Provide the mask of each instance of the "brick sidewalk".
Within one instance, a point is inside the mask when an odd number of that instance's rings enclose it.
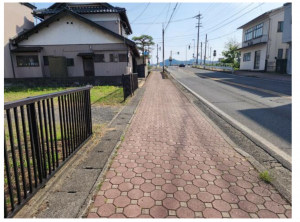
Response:
[[[245,158],[235,151],[201,115],[178,89],[167,79],[163,80],[159,72],[153,72],[145,84],[146,91],[143,99],[120,147],[89,213],[87,218],[110,217],[148,217],[161,218],[168,217],[191,218],[197,217],[214,218],[228,217],[239,218],[249,217],[256,218],[291,217],[291,207],[272,186],[258,180],[258,173]]]

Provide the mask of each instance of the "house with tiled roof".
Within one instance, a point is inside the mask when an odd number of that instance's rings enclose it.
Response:
[[[11,40],[11,50],[15,72],[15,78],[42,78],[75,77],[120,76],[125,73],[135,71],[135,59],[139,57],[139,52],[134,42],[127,37],[133,32],[126,14],[126,9],[113,6],[107,3],[56,3],[45,9],[34,10],[33,15],[41,21],[37,25],[30,29],[20,33]]]

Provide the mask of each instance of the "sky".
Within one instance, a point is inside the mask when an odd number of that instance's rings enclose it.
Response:
[[[157,46],[162,47],[162,27],[167,25],[169,20],[170,22],[165,32],[165,59],[168,59],[172,51],[172,58],[183,61],[193,59],[193,52],[196,56],[197,36],[197,29],[196,27],[198,20],[194,17],[200,13],[202,15],[201,19],[200,36],[199,42],[203,43],[203,55],[204,49],[205,35],[207,34],[208,45],[207,46],[207,54],[215,50],[217,54],[215,60],[222,57],[222,52],[227,41],[233,38],[240,42],[242,41],[242,30],[237,30],[237,28],[265,12],[281,6],[286,2],[279,3],[257,2],[237,3],[239,2],[229,3],[212,2],[206,3],[178,3],[174,2],[158,3],[150,3],[145,2],[137,3],[118,3],[114,2],[110,5],[126,8],[128,17],[134,34],[128,36],[130,38],[144,34],[152,36],[155,43],[153,47],[152,53],[151,63],[156,63]],[[33,3],[38,9],[42,8],[46,8],[54,3]],[[162,62],[162,51],[158,51],[159,62]],[[173,12],[173,16],[170,21],[170,18]],[[199,44],[199,55],[200,53],[200,43]],[[188,49],[187,45],[190,45],[190,49]]]

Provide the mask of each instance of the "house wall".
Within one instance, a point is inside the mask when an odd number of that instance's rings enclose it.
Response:
[[[284,43],[282,43],[282,36],[283,32],[277,32],[278,26],[278,22],[280,21],[284,21],[284,11],[283,9],[278,12],[275,12],[270,15],[270,21],[271,25],[270,28],[270,32],[268,44],[268,58],[267,58],[269,62],[276,62],[275,56],[276,57],[278,57],[278,49],[283,49],[283,58],[286,58],[286,49],[288,48],[288,44]]]
[[[14,78],[11,60],[9,45],[9,39],[15,36],[24,29],[31,29],[34,25],[34,19],[31,13],[33,11],[29,8],[19,3],[4,3],[4,77],[7,78]]]
[[[289,47],[287,59],[287,70],[286,70],[288,74],[292,74],[292,4],[290,3],[286,3],[284,9],[284,24],[282,38],[282,42],[284,43],[288,43]]]
[[[84,76],[83,61],[82,57],[78,56],[77,57],[78,53],[91,52],[98,54],[105,54],[105,63],[94,63],[95,76],[119,76],[126,72],[127,62],[110,62],[109,54],[127,54],[127,47],[123,44],[103,44],[89,45],[85,44],[85,45],[42,45],[43,49],[40,53],[20,53],[14,54],[14,61],[16,61],[16,55],[34,55],[38,54],[40,67],[15,67],[16,77],[18,78],[41,77],[50,77],[49,66],[44,66],[43,56],[53,56],[70,58],[74,58],[74,66],[68,66],[68,73],[70,77],[77,77]],[[132,67],[132,57],[130,54],[128,66]],[[16,64],[16,62],[13,63]]]
[[[244,27],[243,28],[243,35],[242,40],[243,38],[243,44],[245,41],[245,32],[251,28],[252,28],[257,25],[261,23],[265,23],[263,25],[263,36],[268,36],[269,24],[269,20],[268,18],[264,18],[260,20],[252,23]],[[247,45],[241,45],[244,47]]]
[[[39,77],[43,77],[44,75],[42,67],[42,57],[41,53],[36,52],[32,52],[30,53],[13,53],[12,55],[15,72],[15,78],[30,78]],[[23,56],[26,55],[38,55],[39,57],[39,66],[35,67],[18,67],[17,64],[16,56]]]
[[[282,38],[282,42],[287,43],[292,41],[292,4],[287,4],[284,8],[284,25]]]
[[[264,70],[265,68],[265,61],[267,48],[266,44],[262,44],[264,45],[259,45],[246,48],[241,50],[241,56],[240,69],[243,70],[254,70],[254,63],[255,55],[255,51],[261,50],[260,59],[260,64],[259,69],[255,69],[256,70]],[[250,61],[243,61],[244,54],[251,52],[251,57]]]
[[[79,20],[72,16],[66,15],[57,21],[39,31],[38,33],[31,35],[28,39],[23,41],[19,43],[20,46],[33,45],[57,45],[80,44],[97,44],[102,43],[100,44],[122,43],[121,40],[105,32],[91,26]]]

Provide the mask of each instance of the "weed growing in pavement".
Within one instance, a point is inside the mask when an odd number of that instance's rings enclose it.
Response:
[[[259,176],[260,179],[267,183],[272,183],[270,182],[274,179],[272,177],[266,169],[265,171],[260,173]]]

